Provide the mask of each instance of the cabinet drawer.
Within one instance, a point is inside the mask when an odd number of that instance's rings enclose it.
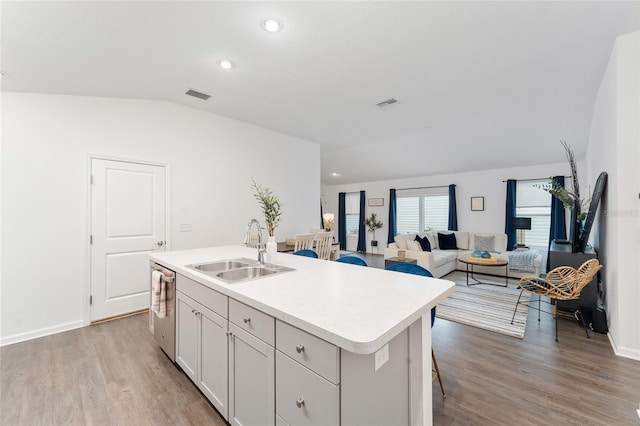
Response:
[[[186,295],[213,311],[224,318],[228,318],[228,297],[191,279],[177,273],[176,282],[176,289]]]
[[[333,384],[280,352],[276,350],[276,414],[287,423],[293,425],[339,425],[339,387]]]
[[[241,328],[259,338],[270,345],[275,347],[275,326],[273,317],[260,311],[233,299],[229,299],[229,320]]]
[[[298,362],[335,384],[339,384],[339,348],[325,341],[306,332],[281,321],[276,320],[276,348]]]

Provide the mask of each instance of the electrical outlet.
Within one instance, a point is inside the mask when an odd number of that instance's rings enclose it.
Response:
[[[376,371],[386,363],[389,359],[389,346],[387,343],[386,345],[376,352],[374,356],[374,370]]]
[[[192,224],[190,223],[181,223],[179,226],[179,232],[191,232],[192,230]]]

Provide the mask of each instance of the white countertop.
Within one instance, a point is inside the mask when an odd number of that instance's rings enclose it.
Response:
[[[368,354],[376,351],[454,291],[455,284],[450,281],[310,258],[283,253],[278,253],[273,263],[297,269],[292,272],[281,273],[237,284],[230,284],[185,266],[192,264],[243,257],[257,260],[257,250],[241,246],[224,246],[200,249],[151,253],[150,258],[154,261],[217,291],[315,335],[353,353]]]

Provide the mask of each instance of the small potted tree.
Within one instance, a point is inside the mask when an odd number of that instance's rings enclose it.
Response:
[[[373,233],[373,239],[371,242],[371,247],[377,247],[378,245],[378,241],[376,240],[375,233],[376,229],[379,229],[383,226],[382,222],[377,219],[376,214],[377,213],[371,213],[371,214],[365,221],[366,226],[368,227],[368,231]]]
[[[272,190],[268,187],[263,186],[259,184],[252,178],[251,181],[251,187],[255,192],[254,197],[258,202],[263,212],[269,237],[266,246],[266,250],[272,261],[277,251],[277,244],[275,240],[275,228],[279,225],[282,213],[279,197],[273,194]]]

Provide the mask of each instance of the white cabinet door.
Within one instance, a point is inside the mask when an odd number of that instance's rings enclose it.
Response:
[[[229,345],[229,422],[235,426],[251,426],[255,425],[268,426],[275,424],[275,375],[274,348],[261,340],[244,331],[229,321],[229,327],[231,334]]]
[[[197,315],[198,309],[198,303],[178,291],[176,293],[176,362],[193,382],[197,384],[198,358],[198,325],[199,319]]]
[[[225,419],[228,419],[228,379],[227,320],[200,304],[199,323],[199,362],[198,387]]]

